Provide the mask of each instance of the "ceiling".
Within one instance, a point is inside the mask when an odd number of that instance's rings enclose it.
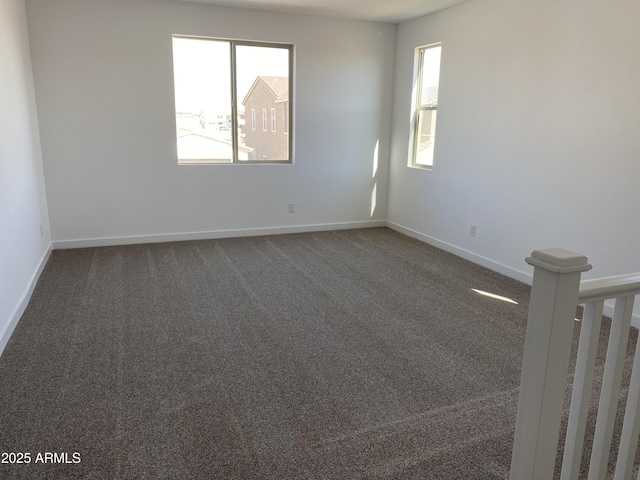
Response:
[[[292,13],[317,15],[393,23],[399,23],[465,2],[469,0],[180,0],[191,2],[233,7],[258,9]]]

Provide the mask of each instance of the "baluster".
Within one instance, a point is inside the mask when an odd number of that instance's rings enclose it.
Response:
[[[580,469],[586,424],[593,380],[595,363],[603,310],[604,300],[586,303],[583,315],[572,395],[563,460],[561,480],[577,480]]]
[[[619,391],[632,313],[633,297],[618,297],[616,301],[614,315],[612,320],[599,406],[590,465],[588,480],[604,480],[607,469],[611,445]]]
[[[627,401],[617,461],[614,480],[629,480],[631,477],[640,431],[640,411],[639,407],[640,395],[640,349],[636,343],[631,381],[627,397]],[[634,297],[629,297],[631,305],[629,308],[632,309]]]

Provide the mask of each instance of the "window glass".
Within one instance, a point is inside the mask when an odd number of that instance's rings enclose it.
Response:
[[[292,78],[290,74],[293,49],[292,45],[268,44],[253,42],[173,36],[173,44],[177,150],[179,163],[200,163],[271,162],[291,162],[290,131]],[[262,128],[256,128],[256,111],[262,114]],[[248,126],[245,111],[250,115]]]
[[[189,162],[207,160],[213,162],[232,162],[233,143],[227,117],[232,109],[231,70],[231,50],[228,42],[224,42],[173,37],[174,61],[174,77],[178,159]]]
[[[416,57],[417,65],[415,82],[416,86],[416,96],[412,124],[412,133],[410,155],[410,165],[429,168],[433,167],[436,135],[436,125],[438,102],[441,55],[441,44],[416,48]]]
[[[251,159],[258,161],[285,161],[289,159],[289,138],[286,133],[289,127],[276,130],[277,124],[283,125],[288,117],[289,104],[290,66],[290,49],[268,46],[244,45],[238,45],[236,51],[238,98],[245,110],[255,108],[262,112],[262,124],[260,129],[246,133],[239,144],[239,149],[244,148],[251,152]],[[279,123],[278,118],[283,119]]]

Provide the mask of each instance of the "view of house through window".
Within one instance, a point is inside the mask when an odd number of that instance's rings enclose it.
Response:
[[[177,151],[179,163],[238,163],[259,162],[290,162],[291,103],[290,99],[291,85],[292,46],[286,45],[174,36],[173,45]],[[260,126],[256,128],[256,111],[259,116]]]
[[[433,167],[438,97],[441,53],[441,43],[416,49],[417,63],[416,93],[412,132],[411,164],[414,166]]]

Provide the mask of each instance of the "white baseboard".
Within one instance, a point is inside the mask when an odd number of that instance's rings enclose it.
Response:
[[[453,245],[392,222],[387,221],[387,227],[433,246],[475,263],[506,276],[530,285],[532,284],[533,274],[518,270],[480,255]]]
[[[8,323],[0,333],[0,355],[1,355],[26,308],[31,298],[31,296],[43,270],[51,254],[53,245],[50,243],[42,256],[37,268],[31,277],[25,291],[10,317]]]
[[[210,231],[164,234],[145,235],[114,237],[71,240],[57,240],[53,242],[53,249],[66,249],[136,244],[199,240],[270,235],[323,231],[381,227],[387,226],[385,221],[363,221],[354,222],[322,224],[260,228]]]
[[[39,266],[29,282],[29,286],[15,310],[8,325],[0,335],[0,356],[26,307],[40,275],[53,249],[77,248],[163,242],[197,240],[295,233],[362,228],[387,227],[497,272],[504,275],[530,285],[532,281],[532,274],[518,270],[456,246],[389,221],[364,221],[356,222],[280,227],[213,231],[170,234],[117,237],[75,240],[57,241],[51,243],[42,258]],[[634,327],[640,329],[640,314],[634,313],[631,323]],[[608,316],[613,316],[613,303],[607,302],[603,313]]]
[[[504,275],[530,285],[532,284],[533,275],[513,268],[466,250],[402,226],[392,222],[387,221],[387,226],[392,229],[465,259],[490,269]],[[614,301],[609,299],[605,304],[603,314],[609,317],[613,317]],[[632,317],[631,324],[635,328],[640,329],[640,313],[634,313]]]

